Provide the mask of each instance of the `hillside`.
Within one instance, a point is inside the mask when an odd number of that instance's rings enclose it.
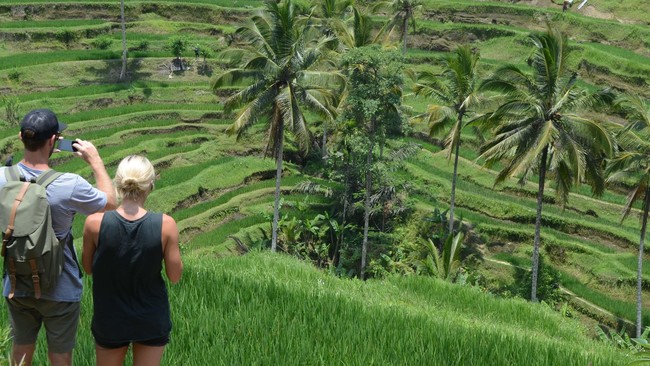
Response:
[[[586,336],[586,329],[575,320],[565,318],[543,305],[531,305],[520,299],[502,300],[469,286],[461,287],[437,280],[412,277],[395,277],[380,281],[362,281],[336,278],[296,259],[284,255],[256,252],[242,257],[230,256],[217,261],[187,256],[184,276],[179,284],[170,288],[173,328],[172,337],[163,359],[163,365],[294,365],[298,364],[317,365],[347,364],[352,365],[384,364],[393,365],[468,365],[491,364],[533,365],[620,365],[628,358],[609,347],[595,343]],[[82,314],[75,354],[75,365],[94,365],[94,345],[90,329],[91,313],[85,310]],[[35,364],[45,361],[44,337],[40,337]],[[91,294],[86,290],[82,308],[91,308]]]
[[[197,271],[187,274],[188,284],[195,280],[194,272],[208,277],[215,265],[215,282],[235,287],[239,283],[286,297],[292,305],[307,297],[316,304],[316,297],[304,282],[276,286],[284,272],[301,271],[294,276],[323,276],[285,259],[271,276],[256,273],[267,282],[256,283],[244,271],[229,279],[227,272],[249,259],[223,259],[243,250],[238,242],[253,248],[263,245],[268,236],[273,205],[275,162],[264,156],[266,141],[261,125],[239,140],[224,132],[234,119],[223,112],[223,102],[231,90],[212,92],[210,83],[226,66],[217,53],[238,45],[233,33],[262,1],[177,0],[126,2],[128,61],[127,81],[119,83],[121,44],[118,2],[64,0],[52,5],[46,1],[4,0],[0,6],[0,156],[20,158],[15,128],[5,112],[11,109],[19,116],[34,108],[51,107],[69,126],[65,137],[89,139],[98,146],[111,175],[122,156],[135,153],[147,154],[161,175],[148,207],[168,213],[179,222],[183,254]],[[584,325],[584,332],[560,324],[563,320],[540,305],[527,308],[523,302],[479,297],[477,308],[484,302],[494,309],[512,306],[548,320],[548,328],[536,331],[536,323],[504,325],[503,338],[488,323],[504,309],[485,314],[452,314],[453,304],[441,305],[447,317],[466,326],[447,336],[450,349],[478,347],[483,356],[493,344],[520,344],[500,357],[507,361],[528,347],[547,347],[546,363],[516,358],[508,364],[553,364],[555,342],[548,337],[559,329],[575,347],[557,349],[579,364],[589,357],[576,350],[592,347],[584,338],[599,324],[619,330],[635,320],[636,255],[639,238],[638,209],[623,223],[619,218],[627,197],[625,185],[612,185],[602,197],[592,197],[588,186],[575,188],[565,208],[561,206],[551,185],[545,190],[542,241],[547,263],[558,271],[566,297],[561,300]],[[465,42],[480,52],[482,77],[508,62],[524,67],[531,49],[526,37],[532,31],[543,31],[548,24],[568,34],[573,52],[569,62],[589,91],[607,87],[650,98],[650,55],[649,4],[645,1],[589,1],[580,11],[577,3],[566,13],[550,1],[426,1],[408,43],[407,62],[413,69],[439,71],[441,56]],[[464,253],[470,282],[484,291],[509,298],[522,269],[530,267],[534,227],[537,185],[535,177],[523,187],[513,180],[494,187],[496,171],[484,168],[475,157],[482,138],[467,128],[460,153],[459,180],[456,195],[457,212],[469,230]],[[415,241],[414,230],[436,209],[448,209],[453,168],[439,139],[426,138],[426,126],[414,125],[411,134],[389,143],[415,142],[422,148],[393,177],[408,184],[411,215],[401,221],[391,238],[400,237],[402,248]],[[445,302],[445,295],[424,295],[441,291],[474,298],[476,291],[413,277],[366,285],[382,294],[377,308],[360,306],[364,285],[323,277],[323,281],[350,294],[347,312],[365,311],[363,318],[342,318],[337,321],[366,322],[375,309],[385,321],[396,315],[405,323],[426,322],[433,329],[448,329],[450,322],[423,315],[440,311],[424,304]],[[322,174],[317,149],[304,157],[288,139],[282,183],[285,215],[336,214],[336,201],[322,192],[308,193],[296,189],[306,180],[334,190],[341,185]],[[375,219],[370,252],[377,268],[400,272],[400,251],[389,248]],[[172,72],[171,38],[183,35],[190,47],[183,53],[191,68]],[[91,171],[76,159],[62,153],[55,156],[56,169],[74,171],[88,177]],[[423,112],[430,101],[406,91],[403,103],[415,113]],[[183,350],[195,346],[190,330],[178,330],[186,343],[173,345],[173,354],[189,357]],[[646,256],[643,269],[645,311],[650,310],[650,267]],[[427,341],[413,345],[400,343],[404,354],[419,353],[435,359],[441,355],[425,352]],[[315,347],[319,338],[308,338],[296,345],[275,344],[274,349]],[[621,116],[590,112],[589,117],[622,123]],[[400,363],[394,354],[377,354],[377,363]],[[360,345],[337,344],[337,352],[348,355]],[[250,336],[262,339],[267,324],[258,324]],[[616,362],[608,350],[596,350],[607,364]],[[260,262],[273,266],[271,257],[250,259],[259,271]],[[209,50],[205,58],[193,55],[193,44]],[[200,311],[226,311],[230,303],[222,303]],[[485,343],[471,331],[476,324],[490,341]],[[314,137],[320,137],[323,125],[314,119]],[[288,318],[264,318],[276,327]],[[302,313],[303,329],[315,320]],[[78,218],[73,231],[80,237],[82,218]],[[360,356],[359,364],[373,361],[372,354]],[[430,332],[413,335],[413,339],[430,339]],[[525,336],[532,332],[540,337],[528,344]],[[294,354],[300,364],[312,354]],[[231,348],[228,360],[236,360],[238,350]],[[413,295],[395,289],[415,287]],[[192,313],[198,310],[182,304],[183,312]],[[298,295],[289,290],[293,285],[303,289]],[[391,303],[390,290],[402,301]],[[469,360],[445,360],[450,363],[468,364]],[[269,364],[279,355],[269,352]],[[644,324],[650,324],[650,317],[644,314]],[[467,339],[459,346],[454,339]],[[387,337],[386,344],[399,341]]]

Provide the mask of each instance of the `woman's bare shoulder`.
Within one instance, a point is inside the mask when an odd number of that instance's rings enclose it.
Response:
[[[100,225],[104,215],[103,211],[89,215],[86,219],[85,224],[86,226],[93,225]]]
[[[88,216],[85,220],[83,232],[85,237],[89,235],[94,236],[99,233],[103,217],[103,213],[96,213]]]

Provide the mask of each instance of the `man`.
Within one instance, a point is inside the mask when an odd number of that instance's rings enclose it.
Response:
[[[97,188],[92,187],[86,180],[77,174],[65,173],[48,185],[46,191],[52,214],[52,225],[57,237],[65,247],[63,269],[55,287],[42,293],[40,298],[36,299],[33,293],[15,291],[14,298],[8,299],[10,287],[9,281],[5,273],[3,284],[3,294],[7,302],[13,340],[12,357],[16,364],[31,365],[37,337],[41,324],[45,325],[48,347],[48,357],[52,366],[72,365],[72,351],[75,345],[77,328],[79,319],[82,284],[76,254],[66,240],[72,240],[71,230],[74,216],[77,212],[86,215],[101,211],[116,209],[116,198],[112,183],[96,147],[90,142],[78,139],[72,144],[77,150],[73,154],[81,158],[89,165],[93,172]],[[61,133],[67,126],[59,121],[52,111],[45,109],[38,109],[28,113],[21,122],[19,136],[24,146],[24,158],[17,165],[25,179],[31,179],[49,169],[49,160],[52,153],[59,151],[54,148]],[[0,171],[0,188],[6,184],[4,166]]]

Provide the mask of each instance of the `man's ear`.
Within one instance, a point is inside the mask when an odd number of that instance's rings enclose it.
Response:
[[[22,133],[23,132],[19,131],[18,136],[18,137],[22,142]]]

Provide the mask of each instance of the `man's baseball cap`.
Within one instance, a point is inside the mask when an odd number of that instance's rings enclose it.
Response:
[[[48,109],[37,109],[29,112],[23,119],[20,125],[22,135],[24,137],[36,140],[45,140],[67,128],[67,125],[59,121],[54,113]]]

